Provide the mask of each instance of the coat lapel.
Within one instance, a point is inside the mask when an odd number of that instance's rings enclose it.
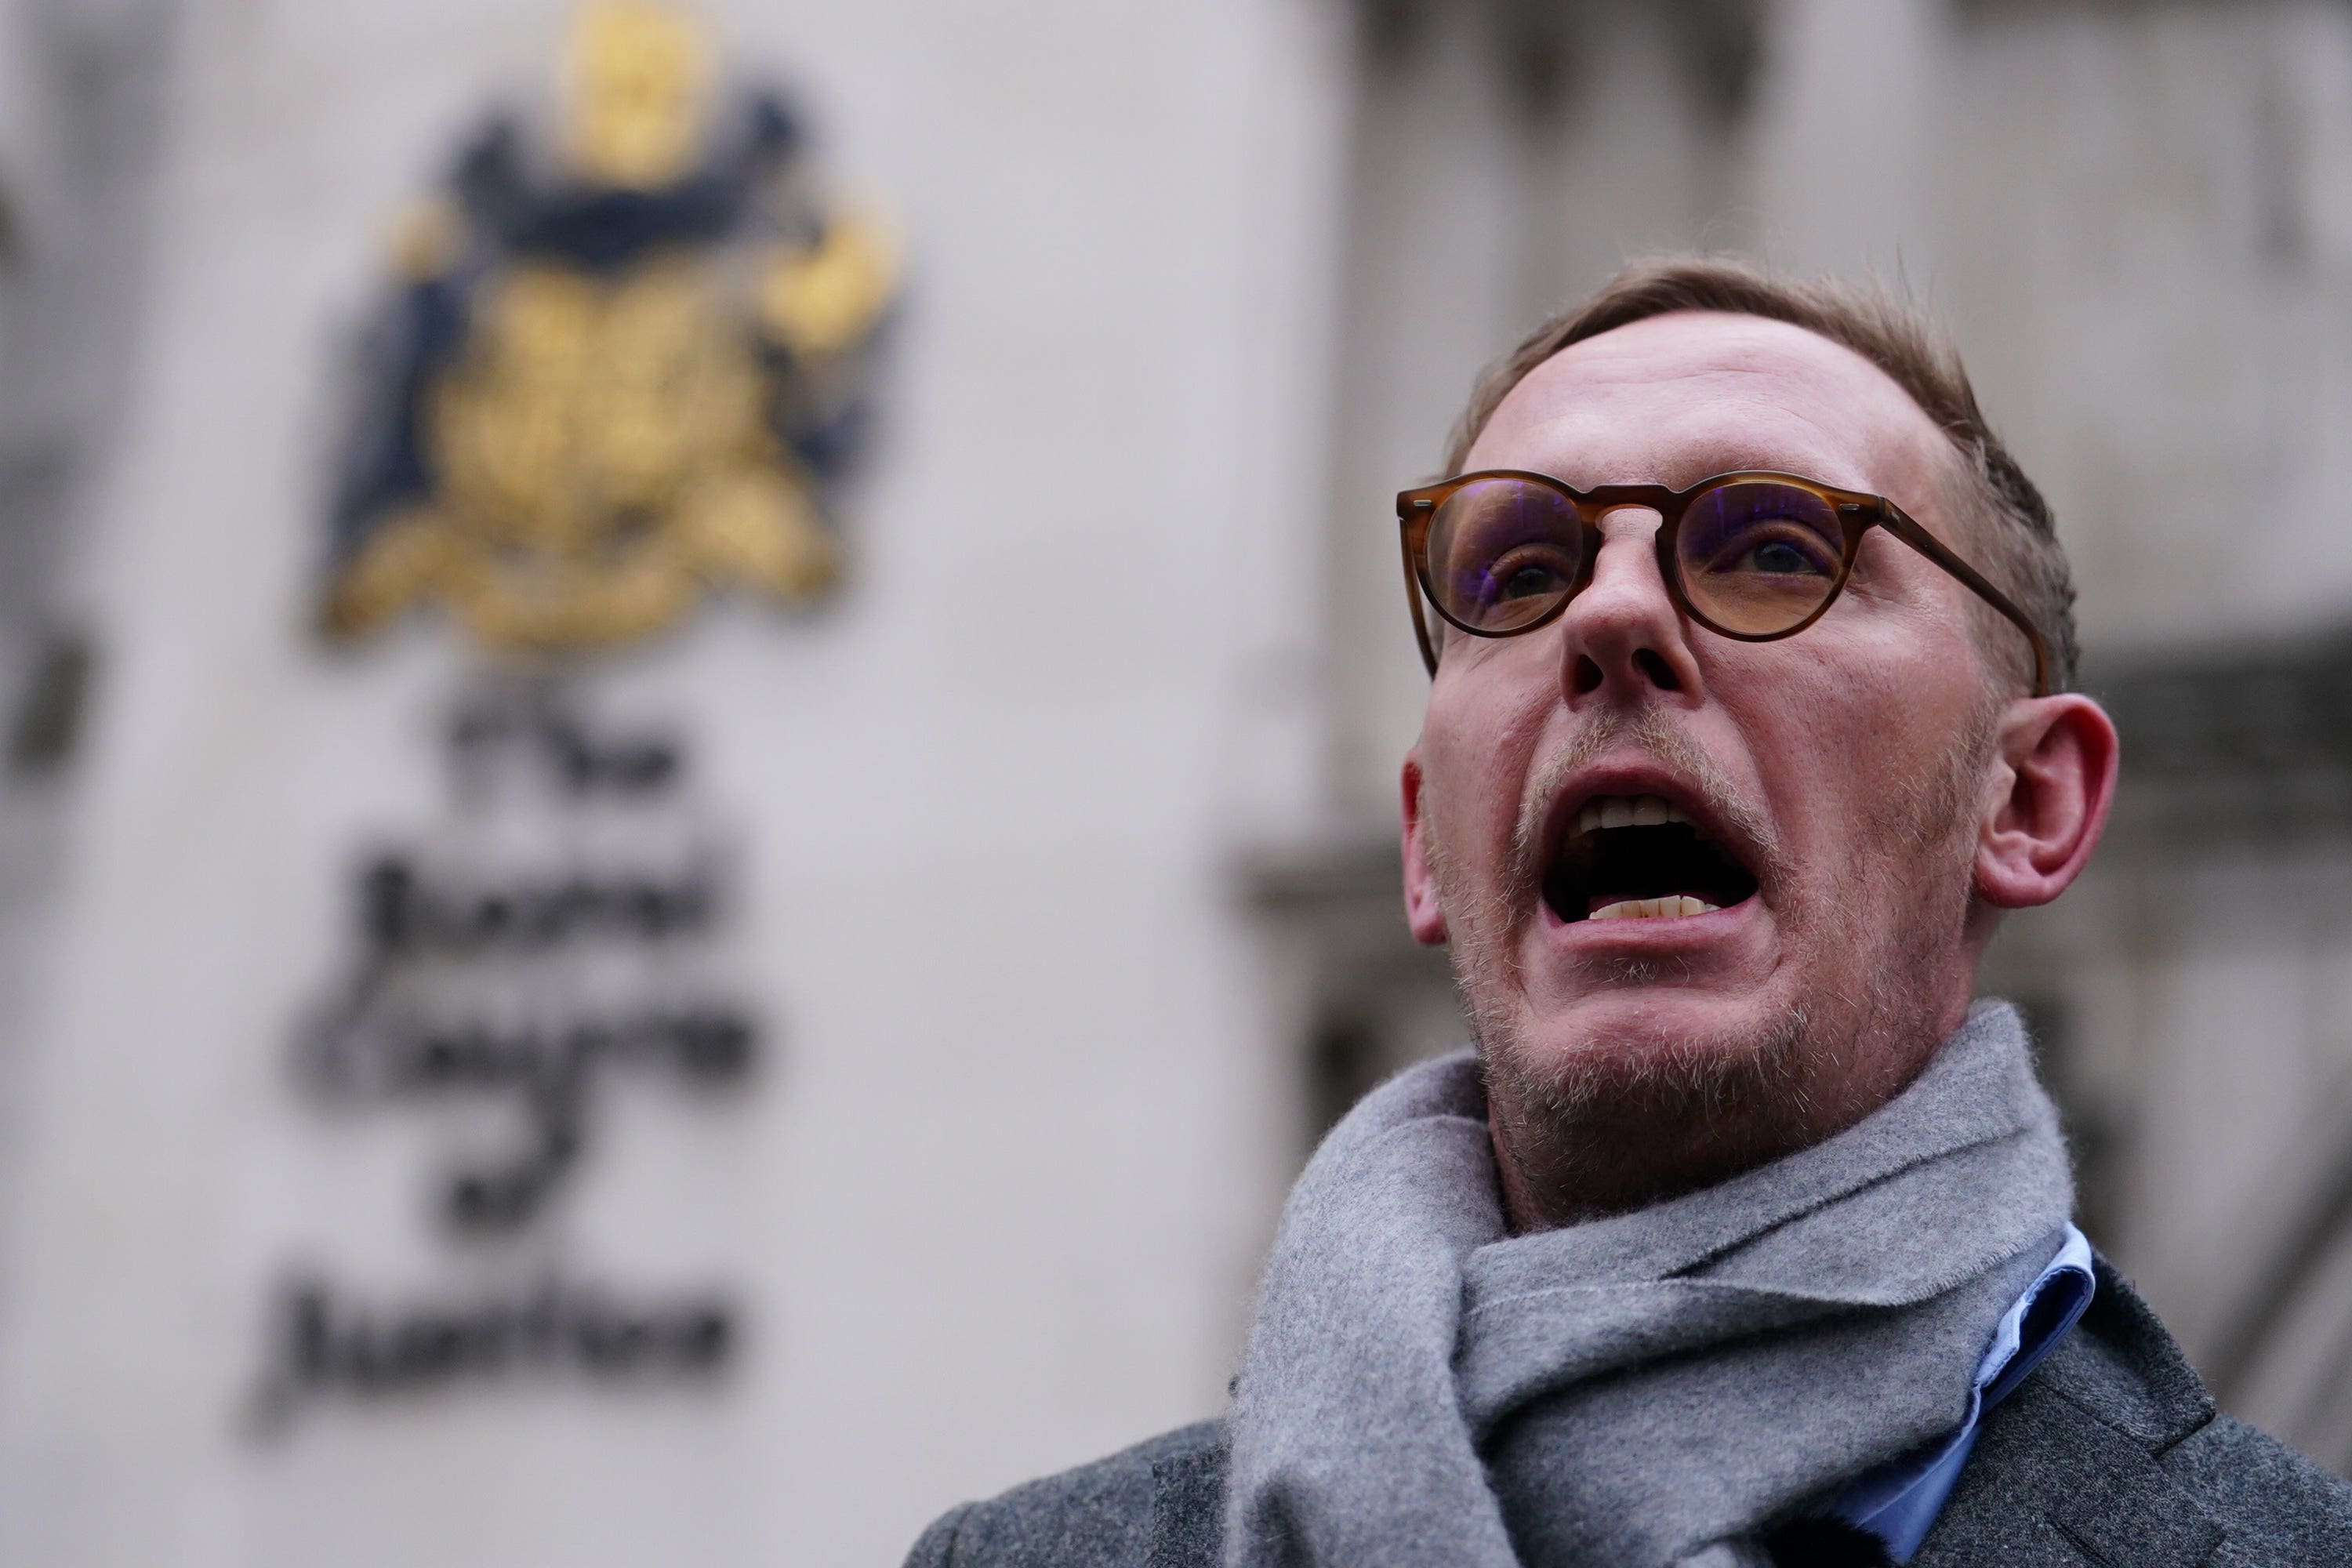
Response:
[[[1154,1498],[1149,1540],[1149,1568],[1216,1568],[1221,1555],[1225,1479],[1231,1452],[1221,1426],[1215,1442],[1201,1445],[1153,1464]]]
[[[2168,1335],[2124,1279],[2100,1258],[2094,1308],[2041,1369],[1987,1417],[1979,1443],[1935,1528],[1914,1561],[1915,1568],[1998,1563],[2021,1568],[2197,1568],[2219,1547],[2223,1531],[2158,1464],[2161,1454],[2213,1417],[2213,1404]]]

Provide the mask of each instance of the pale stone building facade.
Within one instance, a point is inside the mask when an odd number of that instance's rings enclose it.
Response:
[[[0,691],[11,738],[0,829],[0,1562],[100,1564],[888,1562],[938,1509],[1218,1407],[1272,1210],[1319,1121],[1383,1067],[1459,1039],[1441,963],[1409,948],[1396,915],[1391,800],[1423,683],[1402,610],[1387,495],[1427,472],[1476,365],[1630,253],[1701,245],[1903,279],[1955,328],[1993,413],[2053,498],[2082,579],[2090,684],[2116,703],[2135,782],[2098,875],[2004,940],[1997,981],[2031,1005],[2074,1125],[2094,1236],[2138,1275],[2234,1404],[2351,1465],[2352,1213],[2344,1117],[2352,1045],[2352,762],[2334,627],[2352,605],[2352,13],[2320,0],[2181,5],[1846,0],[1082,3],[703,5],[726,71],[782,85],[842,189],[868,193],[904,234],[904,282],[864,470],[842,500],[845,587],[805,616],[722,594],[674,635],[521,683],[430,613],[346,650],[311,633],[350,343],[391,276],[384,236],[493,103],[545,97],[569,13],[557,0],[310,5],[26,0],[1,8]],[[553,998],[704,1020],[616,1047],[578,1101],[459,1092],[457,1057],[353,1057],[373,1096],[319,1092],[319,1023],[384,933],[435,930],[418,898],[557,870],[569,921],[660,926],[658,942],[410,977],[495,1014]],[[268,1420],[272,1369],[307,1392]]]

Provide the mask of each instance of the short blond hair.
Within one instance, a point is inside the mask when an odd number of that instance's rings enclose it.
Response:
[[[1550,318],[1481,376],[1450,440],[1445,471],[1460,473],[1471,447],[1507,394],[1537,367],[1575,342],[1647,318],[1691,310],[1745,314],[1796,325],[1856,353],[1893,379],[1947,436],[1958,460],[1958,508],[1986,558],[1978,564],[2011,596],[2046,641],[2052,691],[2072,687],[2078,656],[2072,571],[2046,501],[1985,418],[1956,347],[1925,315],[1885,292],[1831,279],[1787,279],[1739,259],[1674,256],[1629,266],[1584,303]],[[2021,646],[2002,664],[2031,683],[2032,658]]]

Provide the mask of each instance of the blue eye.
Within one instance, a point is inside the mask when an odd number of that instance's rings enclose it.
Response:
[[[1501,584],[1496,598],[1505,600],[1556,594],[1563,584],[1557,571],[1543,566],[1523,565],[1512,572]]]
[[[1794,544],[1785,540],[1762,542],[1750,552],[1746,564],[1755,570],[1774,574],[1800,574],[1821,571],[1820,565]]]

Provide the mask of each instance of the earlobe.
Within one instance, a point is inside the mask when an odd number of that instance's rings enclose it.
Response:
[[[2001,720],[1994,762],[2007,790],[1990,803],[1979,836],[1975,868],[1976,889],[1988,903],[2005,909],[2034,907],[2053,901],[2080,873],[2098,842],[2106,820],[2117,774],[2119,748],[2113,722],[2096,702],[2078,693],[2014,702]]]
[[[1431,852],[1423,808],[1423,777],[1416,747],[1407,754],[1402,772],[1402,844],[1404,904],[1408,925],[1415,940],[1426,945],[1442,945],[1449,937],[1430,861]]]

